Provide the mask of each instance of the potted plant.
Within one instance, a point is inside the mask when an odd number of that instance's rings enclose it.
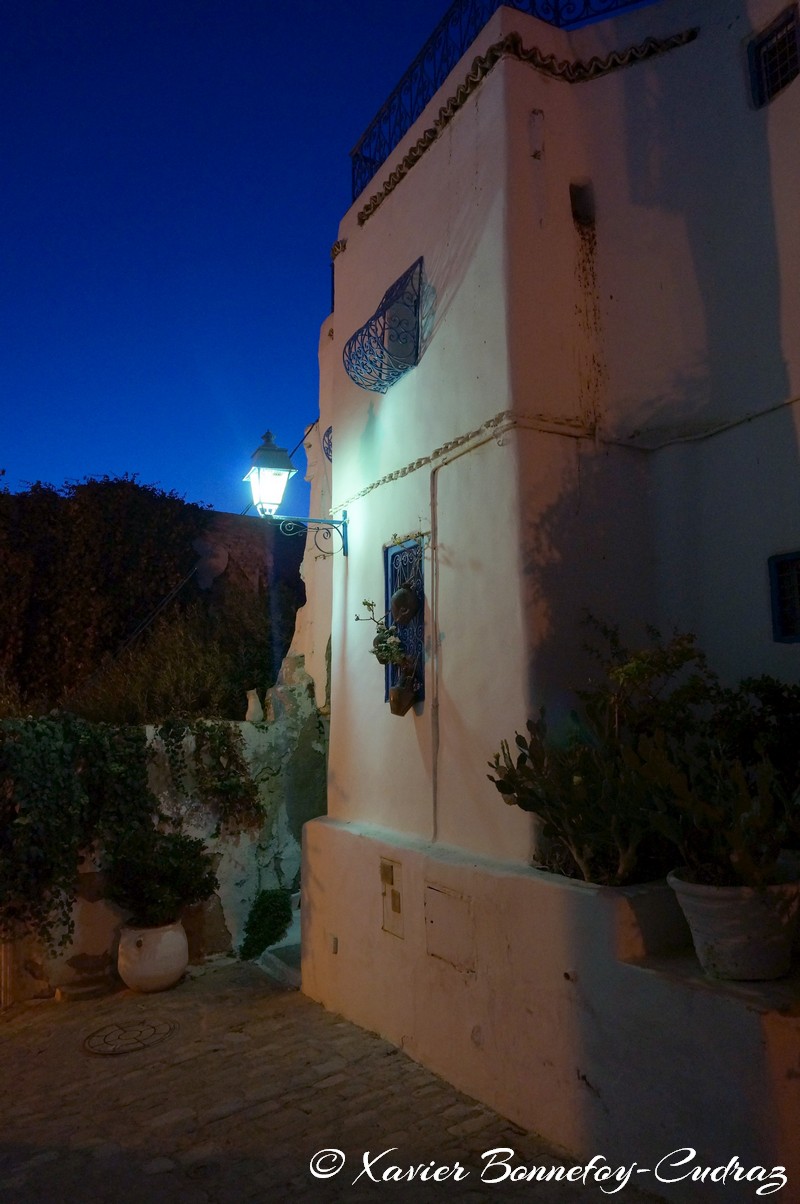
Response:
[[[656,822],[652,788],[638,764],[630,761],[625,752],[643,738],[662,730],[683,734],[693,712],[713,694],[717,684],[692,636],[679,633],[665,644],[656,630],[650,628],[651,646],[633,651],[623,646],[615,629],[586,619],[607,644],[605,652],[590,648],[601,664],[601,670],[578,694],[581,707],[572,714],[568,731],[555,740],[549,735],[544,708],[527,726],[527,735],[516,734],[514,753],[505,741],[490,764],[495,774],[488,775],[506,802],[536,815],[541,821],[539,863],[545,868],[602,885],[621,886],[663,878],[674,863],[674,851]]]
[[[131,916],[121,930],[118,955],[118,970],[125,985],[140,991],[158,991],[174,985],[182,976],[188,963],[188,943],[180,917],[183,908],[207,899],[218,886],[210,854],[201,840],[176,832],[164,832],[152,827],[142,826],[132,830],[114,844],[107,861],[107,897]]]
[[[387,689],[391,714],[402,716],[410,710],[417,698],[416,676],[417,670],[417,661],[408,655],[399,632],[398,625],[408,621],[408,617],[414,613],[413,605],[416,600],[409,586],[405,585],[393,597],[393,616],[397,610],[397,622],[387,623],[388,615],[378,619],[375,614],[376,604],[372,600],[364,599],[362,604],[368,611],[367,619],[376,624],[376,631],[370,651],[381,665],[394,665],[398,667],[397,681]],[[357,621],[363,620],[364,616],[355,615]]]
[[[787,854],[800,835],[800,689],[765,677],[745,679],[735,688],[722,687],[689,633],[677,633],[666,643],[651,629],[651,646],[631,652],[622,645],[616,631],[591,621],[608,642],[601,676],[579,693],[581,708],[566,739],[557,744],[548,738],[544,715],[528,725],[528,737],[516,735],[516,757],[505,742],[491,764],[496,773],[490,778],[506,800],[540,816],[543,836],[551,842],[544,855],[545,866],[614,886],[644,880],[643,874],[669,871],[667,879],[686,915],[700,963],[710,976],[755,979],[779,977],[790,969],[792,933],[797,922],[800,860]]]
[[[488,775],[506,802],[536,815],[541,823],[537,861],[541,867],[599,885],[622,886],[662,878],[675,860],[666,841],[653,826],[651,793],[641,774],[631,770],[616,746],[588,740],[586,731],[573,730],[560,744],[549,739],[544,709],[537,720],[527,723],[527,736],[516,733],[514,754],[505,741],[491,764],[495,775]]]
[[[678,850],[680,865],[667,876],[686,917],[700,964],[710,977],[750,980],[777,978],[789,972],[800,898],[797,865],[786,857],[785,848],[796,843],[798,828],[797,781],[793,787],[772,758],[767,744],[757,739],[749,746],[736,741],[724,721],[733,691],[721,708],[707,718],[690,739],[679,742],[663,733],[643,740],[626,758],[634,771],[650,783],[657,806],[654,823]]]

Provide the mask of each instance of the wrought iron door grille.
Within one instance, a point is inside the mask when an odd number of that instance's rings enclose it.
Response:
[[[389,288],[373,316],[348,340],[343,351],[343,364],[350,378],[363,389],[384,393],[406,372],[418,362],[420,351],[420,318],[424,260],[420,258]]]
[[[351,152],[353,201],[357,198],[415,121],[451,71],[501,4],[536,17],[550,25],[570,29],[601,20],[624,10],[647,6],[656,0],[455,0],[437,27]]]
[[[402,585],[409,585],[417,595],[419,608],[415,616],[405,625],[398,627],[398,633],[406,658],[413,664],[413,686],[417,701],[424,700],[424,641],[424,567],[423,545],[420,540],[407,540],[400,544],[386,547],[385,555],[386,611],[390,613],[391,597]],[[395,664],[388,664],[386,668],[385,701],[389,696],[389,688],[401,684],[402,668]]]
[[[769,27],[748,44],[748,53],[753,101],[756,107],[763,107],[800,74],[800,55],[798,45],[798,13],[796,5],[784,11]]]
[[[778,642],[800,642],[800,552],[771,557],[769,561],[773,630],[773,639]]]

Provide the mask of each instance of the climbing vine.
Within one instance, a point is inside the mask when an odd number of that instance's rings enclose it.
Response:
[[[11,939],[27,928],[53,953],[69,944],[74,931],[73,912],[81,856],[96,847],[110,865],[124,859],[125,848],[152,840],[154,829],[171,827],[148,780],[153,751],[143,728],[96,724],[68,714],[54,714],[45,718],[0,720],[0,939]],[[217,833],[238,831],[264,823],[257,787],[247,767],[241,730],[234,725],[174,720],[158,729],[176,789],[183,793],[193,778],[201,800],[217,814]],[[187,765],[185,736],[194,736],[195,755]]]
[[[256,783],[251,776],[245,755],[244,741],[240,727],[229,723],[173,719],[155,728],[155,735],[163,746],[173,789],[176,794],[186,796],[191,791],[190,778],[194,781],[198,797],[217,817],[217,833],[258,827],[264,819]],[[187,753],[188,736],[194,743],[194,752],[190,765]]]
[[[173,789],[177,795],[185,795],[188,789],[186,780],[187,764],[184,746],[184,741],[190,730],[188,721],[178,718],[171,718],[158,725],[155,729],[155,735],[160,741],[163,748]]]
[[[67,714],[32,720],[7,720],[0,722],[0,939],[12,938],[23,926],[36,934],[52,952],[68,944],[73,932],[72,907],[76,893],[80,855],[96,844],[112,851],[123,834],[151,826],[159,807],[147,784],[148,752],[143,729],[129,729],[90,724]]]
[[[244,753],[244,740],[239,726],[198,720],[194,723],[195,747],[195,774],[201,798],[217,813],[219,830],[240,830],[246,827],[257,827],[263,819],[256,784],[250,774]]]

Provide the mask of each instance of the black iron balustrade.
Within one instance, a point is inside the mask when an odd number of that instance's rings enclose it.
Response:
[[[495,11],[503,4],[536,17],[549,24],[568,30],[599,20],[626,9],[645,6],[655,0],[455,0],[401,80],[372,121],[351,153],[352,169],[352,195],[355,200],[411,126]]]

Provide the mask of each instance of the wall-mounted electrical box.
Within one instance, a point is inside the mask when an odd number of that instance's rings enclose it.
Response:
[[[401,863],[392,860],[381,858],[380,865],[380,876],[382,891],[383,914],[382,925],[383,930],[403,939],[402,872]]]

